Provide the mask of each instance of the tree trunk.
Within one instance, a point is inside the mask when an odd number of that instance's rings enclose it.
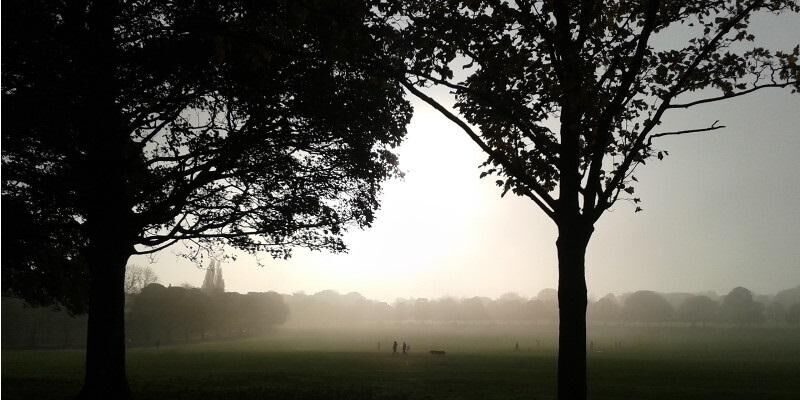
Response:
[[[126,263],[134,250],[131,237],[130,218],[131,209],[127,201],[124,170],[124,157],[121,153],[119,136],[113,129],[113,119],[107,126],[111,128],[103,135],[98,132],[96,145],[90,146],[89,165],[94,167],[89,175],[92,180],[88,196],[87,230],[89,242],[86,255],[90,277],[85,379],[80,398],[91,399],[125,399],[130,397],[126,375],[125,352],[125,297],[124,286]]]
[[[558,298],[559,302],[559,336],[558,377],[557,392],[559,400],[585,400],[587,395],[586,340],[586,325],[587,291],[585,279],[585,253],[593,228],[574,224],[559,226],[559,237],[557,241],[559,272]]]
[[[120,246],[116,249],[101,244],[93,247],[89,261],[91,277],[89,315],[88,319],[85,373],[85,379],[80,398],[85,399],[125,399],[130,397],[126,373],[125,335],[124,320],[124,280],[125,266],[130,253]]]
[[[115,75],[117,55],[114,39],[114,25],[118,9],[117,1],[100,1],[92,4],[85,12],[86,21],[80,58],[84,62],[80,77],[82,96],[85,102],[80,121],[81,136],[88,150],[80,172],[82,180],[82,205],[86,211],[86,229],[88,241],[86,256],[90,278],[85,380],[79,397],[86,399],[125,399],[130,397],[126,374],[124,311],[125,302],[124,279],[127,260],[134,253],[133,242],[136,230],[132,224],[132,213],[126,168],[129,157],[126,150],[130,140],[117,102],[118,90]]]

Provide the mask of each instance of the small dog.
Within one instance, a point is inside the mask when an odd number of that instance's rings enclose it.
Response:
[[[443,356],[447,353],[445,351],[441,350],[430,350],[430,354],[432,355],[439,356]]]

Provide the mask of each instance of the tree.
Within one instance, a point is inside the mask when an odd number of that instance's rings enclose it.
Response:
[[[224,287],[224,281],[222,277],[222,270],[218,260],[211,260],[206,272],[201,288],[205,292],[210,294],[215,293],[220,294],[225,292]]]
[[[621,308],[617,299],[614,295],[610,293],[605,296],[594,303],[589,305],[588,315],[590,319],[606,322],[615,321],[619,321],[621,314]]]
[[[626,297],[624,301],[623,314],[626,319],[637,322],[664,322],[670,320],[674,313],[672,306],[668,303],[664,297],[659,294],[652,291],[642,290],[634,293]]]
[[[796,303],[800,303],[800,286],[794,288],[783,290],[779,292],[775,295],[774,301],[781,304],[787,308]]]
[[[714,131],[724,127],[717,122],[693,129],[666,131],[658,129],[664,117],[688,108],[726,100],[769,88],[798,88],[798,47],[782,52],[747,45],[755,39],[748,29],[749,17],[760,12],[798,12],[800,5],[790,0],[716,0],[510,1],[500,0],[450,1],[398,0],[380,5],[387,32],[395,32],[393,48],[408,59],[403,73],[407,90],[460,127],[487,155],[481,177],[493,176],[504,195],[509,192],[529,198],[558,226],[557,252],[558,256],[560,324],[557,396],[561,399],[586,399],[586,315],[585,252],[598,219],[619,200],[631,201],[640,212],[639,198],[635,196],[635,169],[652,157],[661,159],[669,154],[655,145],[661,137]],[[654,38],[679,31],[690,39],[672,48],[655,49]],[[453,93],[454,111],[445,101],[425,90],[435,85]]]
[[[154,271],[148,266],[141,266],[134,264],[131,265],[127,265],[125,271],[125,278],[124,289],[126,294],[133,294],[138,293],[145,287],[153,283],[158,283],[158,278]]]
[[[125,264],[131,255],[153,253],[181,241],[191,248],[187,255],[197,260],[214,245],[228,245],[248,251],[267,251],[276,257],[287,257],[294,246],[343,252],[342,232],[346,227],[371,225],[381,182],[398,173],[392,148],[402,140],[411,111],[401,87],[381,75],[391,58],[373,39],[373,29],[364,22],[372,9],[368,1],[321,2],[316,0],[264,2],[232,0],[210,2],[126,1],[10,1],[3,16],[3,190],[3,274],[15,292],[43,302],[74,297],[76,308],[88,301],[89,313],[85,380],[81,395],[93,398],[125,398],[130,396],[125,373],[124,282]],[[6,242],[20,246],[7,257]],[[16,215],[6,220],[6,209]]]
[[[786,322],[787,311],[785,306],[780,302],[774,301],[765,306],[765,318],[770,321],[776,324],[781,324]]]
[[[764,322],[764,305],[754,301],[752,292],[744,287],[736,287],[729,292],[723,299],[720,309],[720,315],[724,321],[738,325],[753,324]]]
[[[786,316],[786,321],[791,324],[796,325],[800,324],[800,303],[796,303],[791,305],[787,311]]]
[[[678,315],[681,320],[689,322],[693,325],[699,322],[705,326],[706,323],[712,321],[717,318],[719,311],[719,304],[707,296],[698,295],[687,298],[680,306],[678,310]]]

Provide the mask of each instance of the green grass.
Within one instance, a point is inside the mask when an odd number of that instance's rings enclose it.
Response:
[[[415,351],[409,356],[393,356],[387,352],[391,329],[331,333],[284,331],[266,338],[235,341],[130,349],[128,359],[129,378],[135,399],[553,399],[555,390],[555,352],[547,332],[535,332],[529,336],[497,335],[466,331],[458,335],[432,329],[425,332],[399,330]],[[626,335],[622,350],[607,346],[612,336],[593,335],[597,351],[591,353],[589,360],[590,398],[597,399],[797,399],[800,392],[800,351],[798,331],[771,331],[759,330],[732,335],[725,331],[705,333],[698,336],[682,336],[685,328],[663,335],[663,327],[658,335],[641,328],[636,335]],[[71,399],[79,391],[83,370],[83,353],[79,351],[2,351],[2,399]],[[431,348],[443,348],[449,352],[445,357],[433,357],[426,353]],[[524,351],[516,352],[511,350],[517,339]],[[382,340],[383,352],[377,352],[377,340]]]

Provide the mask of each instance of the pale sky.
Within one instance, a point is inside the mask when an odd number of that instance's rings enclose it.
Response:
[[[737,286],[745,286],[757,293],[771,293],[800,284],[800,95],[779,89],[766,89],[751,95],[667,115],[663,129],[706,127],[716,120],[728,128],[710,133],[662,138],[658,145],[671,153],[664,161],[653,160],[637,170],[637,196],[642,198],[644,211],[634,215],[631,205],[621,203],[599,220],[587,254],[587,281],[591,297],[643,289],[662,291],[716,291],[722,294]],[[261,255],[262,268],[247,254],[222,265],[228,291],[315,292],[329,288],[343,293],[357,291],[370,298],[391,301],[398,297],[481,296],[495,297],[509,291],[532,297],[542,288],[557,287],[556,228],[530,201],[510,194],[502,199],[493,179],[480,179],[478,166],[486,157],[457,127],[420,102],[414,101],[415,111],[406,140],[398,151],[406,179],[387,183],[374,227],[346,234],[350,253],[335,255],[297,250],[290,261],[276,260]],[[168,249],[156,255],[153,267],[163,284],[201,284],[205,272]],[[800,27],[796,15],[778,22],[759,24],[760,31],[774,43],[786,47],[800,39]],[[135,256],[130,262],[145,265],[149,259]]]

